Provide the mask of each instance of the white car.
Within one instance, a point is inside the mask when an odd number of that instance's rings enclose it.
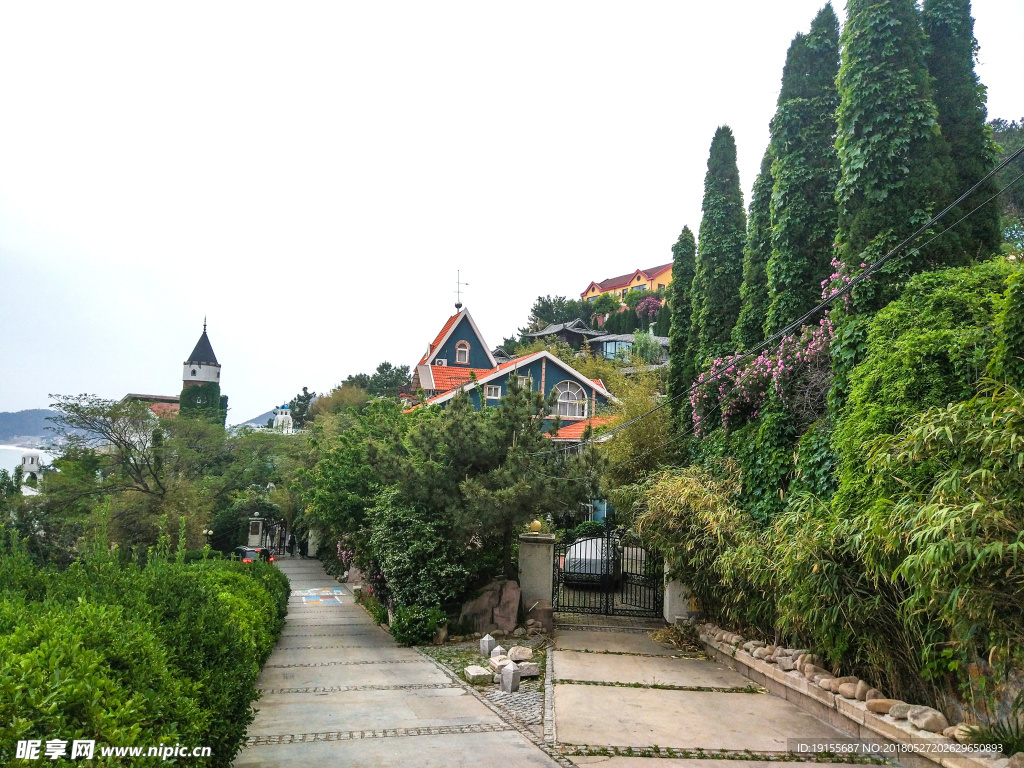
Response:
[[[605,585],[617,584],[621,577],[621,553],[618,547],[609,546],[607,538],[584,538],[572,544],[567,550],[563,564],[563,582],[590,583]]]

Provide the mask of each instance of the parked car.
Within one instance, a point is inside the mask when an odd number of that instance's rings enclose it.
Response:
[[[239,560],[245,563],[258,562],[256,561],[273,562],[274,558],[269,549],[261,547],[257,547],[239,546],[234,549],[232,555],[232,560]]]
[[[570,583],[599,585],[604,588],[609,588],[621,582],[621,549],[604,537],[581,539],[572,544],[566,552],[563,563],[563,582]]]

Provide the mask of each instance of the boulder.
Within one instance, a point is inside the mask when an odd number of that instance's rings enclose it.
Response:
[[[480,641],[479,646],[480,654],[485,657],[489,657],[492,651],[497,645],[496,641],[490,634],[486,634]]]
[[[757,648],[764,647],[765,643],[758,641],[749,641],[744,643],[742,647],[749,653],[752,653],[753,650]]]
[[[531,648],[522,646],[513,646],[507,653],[508,657],[514,662],[519,662],[528,660],[533,657],[533,651]]]
[[[1005,768],[1024,768],[1024,752],[1018,752],[1009,758]]]
[[[898,700],[883,698],[868,700],[866,704],[867,710],[874,713],[883,715],[888,714],[892,707],[904,703]]]
[[[815,677],[815,682],[823,689],[828,691],[832,691],[832,684],[835,679],[830,676],[826,675],[819,675]]]
[[[473,685],[491,682],[493,674],[493,672],[478,665],[472,665],[464,668],[464,677],[467,682]]]
[[[767,650],[764,648],[757,648],[753,650],[752,656],[756,659],[762,660],[766,658],[768,654]]]
[[[942,735],[963,744],[973,743],[971,736],[971,727],[965,723],[961,723],[949,727],[943,730]]]
[[[886,698],[882,692],[874,688],[872,688],[867,691],[865,698],[866,702],[867,701],[877,700]]]
[[[936,733],[943,733],[941,732],[950,726],[945,716],[939,711],[929,707],[924,706],[920,706],[909,709],[908,716],[908,720],[915,726],[920,729]]]
[[[526,623],[526,627],[529,628],[537,625],[539,623],[534,619],[527,619]]]
[[[824,674],[827,671],[813,664],[804,664],[801,670],[807,680],[813,680],[816,675]]]
[[[769,664],[776,664],[779,658],[774,655],[769,655],[764,658],[764,661]]]
[[[518,583],[512,580],[494,581],[487,585],[476,598],[465,603],[460,614],[459,623],[469,622],[477,632],[494,634],[494,630],[510,631],[515,629],[520,600],[520,589]]]
[[[506,637],[507,633],[505,631],[501,630],[494,630],[492,634],[496,638],[502,638]]]
[[[536,662],[525,661],[517,663],[521,678],[534,677],[539,676],[539,664]]]
[[[855,697],[857,700],[866,701],[866,697],[869,690],[872,690],[868,684],[862,680],[861,680],[856,683]]]
[[[856,699],[857,684],[853,683],[843,683],[838,686],[836,692],[845,699]]]
[[[914,708],[914,705],[901,702],[891,707],[888,714],[895,719],[907,719],[910,710]]]
[[[795,669],[795,664],[791,657],[783,656],[778,658],[778,665],[780,669],[787,672],[791,671]]]
[[[511,633],[515,637],[521,637],[526,635],[527,630],[523,627],[518,627]]]

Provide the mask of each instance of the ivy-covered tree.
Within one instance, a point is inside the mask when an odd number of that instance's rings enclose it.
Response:
[[[226,421],[228,397],[220,394],[220,385],[216,382],[206,382],[183,387],[179,397],[179,413],[182,418],[201,418],[223,425]]]
[[[672,274],[673,278],[668,288],[668,302],[671,313],[671,321],[669,333],[669,369],[667,394],[671,401],[672,414],[677,415],[684,404],[683,395],[693,378],[692,356],[687,347],[691,327],[693,282],[696,263],[696,240],[688,226],[684,226],[679,238],[672,248],[673,260]]]
[[[948,145],[940,132],[930,76],[924,61],[926,41],[913,0],[849,0],[847,21],[842,34],[842,61],[838,77],[839,97],[837,146],[841,175],[837,188],[839,257],[843,270],[852,275],[860,271],[861,265],[874,262],[916,230],[949,201],[955,178]],[[894,298],[906,277],[919,271],[965,263],[968,257],[959,243],[958,231],[954,229],[925,246],[923,240],[910,244],[901,259],[895,259],[853,292],[853,311],[872,312]]]
[[[298,394],[290,401],[289,406],[290,413],[293,421],[294,428],[301,429],[305,423],[309,418],[309,411],[313,401],[316,399],[316,393],[308,391],[307,387],[303,387],[302,392]]]
[[[743,265],[743,281],[740,292],[741,304],[739,317],[732,333],[733,343],[737,349],[744,350],[751,349],[765,339],[764,328],[768,305],[768,290],[766,267],[771,251],[772,224],[770,207],[773,186],[772,155],[770,146],[762,160],[760,171],[754,184],[749,213],[747,234]]]
[[[956,174],[956,194],[967,191],[995,166],[995,152],[986,128],[985,92],[973,68],[979,47],[973,32],[974,21],[971,15],[970,0],[924,0],[922,22],[930,44],[926,58],[927,67],[935,82],[935,101],[942,133],[948,143]],[[997,252],[1000,242],[999,201],[992,199],[958,226],[960,245],[971,258],[983,258]],[[995,189],[991,179],[963,203],[963,211],[951,213],[952,221],[991,198]]]
[[[776,113],[771,123],[771,149],[774,159],[772,169],[774,188],[771,197],[771,251],[767,266],[769,304],[764,331],[769,336],[781,330],[799,318],[820,300],[821,282],[829,276],[837,222],[835,192],[839,177],[839,166],[835,148],[836,130],[836,111],[839,101],[836,79],[839,67],[839,21],[830,3],[815,16],[808,34],[797,34],[788,51]]]
[[[702,272],[700,307],[698,318],[700,353],[702,359],[719,356],[730,351],[732,330],[739,316],[741,287],[743,275],[743,253],[746,236],[746,219],[739,177],[735,139],[729,126],[720,126],[715,133],[711,146],[705,182],[699,240],[700,268]]]

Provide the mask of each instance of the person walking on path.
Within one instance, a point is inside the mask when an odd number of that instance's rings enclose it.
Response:
[[[308,552],[308,539],[304,536],[299,543],[299,551],[301,559],[306,559]]]
[[[295,548],[296,538],[294,533],[290,533],[287,540],[287,550],[290,556],[294,557],[295,552]]]

